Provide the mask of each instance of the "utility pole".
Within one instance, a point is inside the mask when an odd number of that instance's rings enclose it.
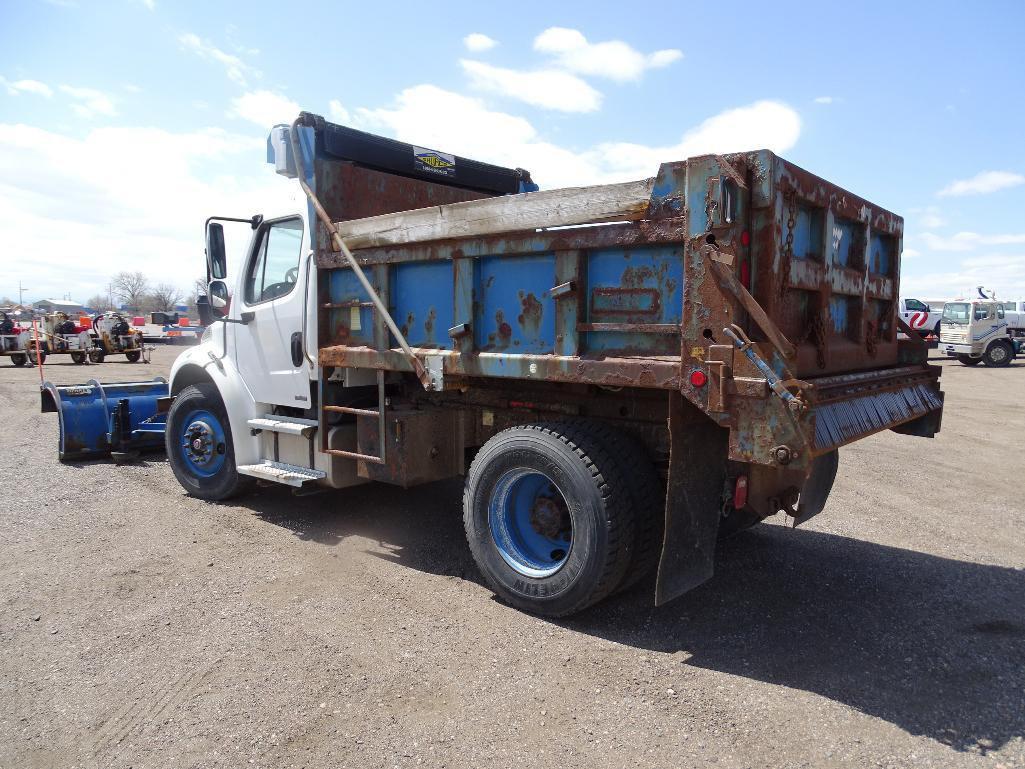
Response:
[[[24,305],[23,299],[23,295],[28,289],[23,286],[19,279],[19,305]]]

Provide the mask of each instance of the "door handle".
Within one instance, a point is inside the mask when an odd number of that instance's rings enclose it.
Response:
[[[293,366],[297,368],[301,366],[303,359],[303,335],[301,331],[297,331],[291,335],[290,346],[291,357]]]

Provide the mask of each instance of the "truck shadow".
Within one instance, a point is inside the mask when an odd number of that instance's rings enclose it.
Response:
[[[1025,734],[1025,571],[959,561],[810,530],[791,530],[772,524],[759,526],[720,545],[716,574],[711,581],[664,607],[653,608],[650,582],[606,601],[573,618],[553,622],[560,627],[645,650],[680,654],[685,664],[815,693],[961,751],[987,753]],[[369,554],[424,572],[483,582],[465,545],[460,514],[461,483],[448,481],[406,491],[378,484],[297,499],[285,493],[260,494],[245,501],[265,520],[288,529],[299,537],[333,547],[348,537],[366,537],[380,546]]]
[[[824,533],[763,525],[720,545],[715,578],[677,600],[655,610],[650,604],[650,593],[641,587],[558,625],[642,649],[689,654],[686,664],[815,693],[963,751],[986,753],[1025,733],[1025,571],[953,560]]]

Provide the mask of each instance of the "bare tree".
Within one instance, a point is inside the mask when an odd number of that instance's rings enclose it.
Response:
[[[194,303],[196,297],[202,296],[206,296],[208,292],[208,283],[204,275],[204,277],[195,278],[193,290],[194,294],[192,301]]]
[[[168,283],[159,283],[148,293],[147,297],[152,308],[157,311],[172,311],[177,304],[182,302],[182,293],[180,289]]]
[[[107,295],[101,295],[99,294],[89,298],[86,302],[85,306],[98,312],[104,312],[113,308],[113,307]]]
[[[128,305],[139,309],[143,303],[150,288],[148,280],[143,272],[137,271],[133,272],[123,271],[112,277],[111,284],[112,293]]]

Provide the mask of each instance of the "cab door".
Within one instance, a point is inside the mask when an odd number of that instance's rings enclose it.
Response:
[[[236,366],[256,401],[269,404],[306,408],[310,406],[310,369],[306,360],[303,322],[306,300],[307,266],[309,237],[302,217],[294,216],[264,221],[254,237],[241,283],[241,296],[237,299],[243,320],[235,329]]]

